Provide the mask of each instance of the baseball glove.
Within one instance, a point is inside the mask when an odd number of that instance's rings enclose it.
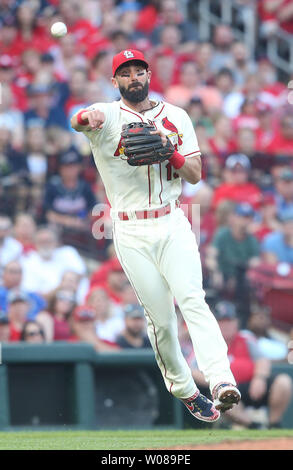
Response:
[[[127,158],[128,165],[134,166],[149,165],[162,162],[171,157],[175,149],[169,139],[167,137],[167,142],[164,147],[160,135],[150,133],[151,131],[155,131],[156,127],[143,122],[134,122],[123,126],[121,135],[122,139],[122,144],[124,148],[124,154]]]

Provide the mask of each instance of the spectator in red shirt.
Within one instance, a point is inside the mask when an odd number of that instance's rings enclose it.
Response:
[[[9,319],[10,329],[10,341],[19,341],[21,336],[21,332],[26,321],[30,307],[30,303],[29,298],[27,294],[19,290],[12,290],[8,295],[8,300],[7,315]]]
[[[121,295],[124,285],[127,281],[127,278],[119,261],[116,257],[110,260],[104,264],[104,266],[94,273],[90,281],[91,289],[97,286],[101,287],[102,286],[109,296],[112,302],[116,304],[120,304],[122,300]]]
[[[272,140],[269,145],[265,149],[265,151],[276,156],[279,155],[284,155],[293,156],[293,115],[291,111],[291,114],[284,114],[281,119],[279,128],[275,131],[274,136]]]
[[[99,52],[102,52],[108,50],[112,50],[111,34],[113,33],[113,24],[117,24],[118,20],[115,20],[114,15],[110,16],[106,15],[103,19],[103,23],[101,28],[96,31],[88,37],[86,36],[81,40],[77,42],[78,48],[81,52],[83,56],[90,60]]]
[[[256,103],[257,115],[259,123],[259,127],[257,129],[255,133],[256,137],[256,150],[260,152],[264,152],[267,147],[272,143],[274,137],[275,123],[273,109],[270,105],[259,101]]]
[[[154,28],[158,21],[160,2],[162,1],[158,0],[150,0],[139,12],[136,24],[136,29],[148,35],[152,32]]]
[[[260,32],[262,37],[268,37],[272,35],[276,32],[278,28],[277,11],[283,3],[283,0],[258,0],[258,14],[260,18]]]
[[[60,0],[58,8],[59,8],[60,14],[67,27],[69,33],[73,34],[78,42],[79,43],[86,39],[90,40],[91,36],[96,33],[97,29],[91,22],[82,17],[81,12],[81,5],[79,1],[75,0],[67,1],[69,0]]]
[[[16,11],[16,17],[18,29],[17,38],[17,42],[22,46],[23,50],[29,49],[30,48],[35,49],[41,52],[47,52],[54,44],[54,40],[48,33],[45,28],[38,24],[38,3],[30,2],[22,2],[18,7]]]
[[[92,345],[97,352],[105,352],[116,351],[120,348],[113,342],[107,341],[101,339],[97,336],[95,322],[96,324],[96,314],[95,310],[90,306],[85,304],[77,307],[74,311],[71,321],[72,335],[69,339],[69,341],[79,341],[86,342]]]
[[[285,101],[286,102],[287,93],[287,89],[286,85],[278,80],[278,71],[276,66],[270,61],[266,57],[258,62],[257,74],[259,78],[261,87],[261,94],[260,98],[265,102],[271,106],[276,107],[280,105],[282,100],[281,99],[283,94],[286,94]]]
[[[278,10],[277,15],[278,22],[281,29],[290,34],[293,34],[293,5],[291,0],[283,0],[281,6]]]
[[[226,159],[223,175],[223,183],[218,186],[215,190],[213,200],[213,207],[216,208],[221,200],[229,200],[237,203],[246,202],[250,203],[255,209],[259,206],[261,199],[261,192],[258,186],[253,183],[249,182],[249,178],[251,166],[250,162],[247,156],[243,154],[232,154]]]
[[[15,16],[9,14],[1,17],[0,22],[1,25],[0,30],[0,55],[8,55],[15,63],[15,65],[18,65],[20,60],[20,56],[24,49],[23,45],[18,41],[17,34],[17,25]]]
[[[36,316],[36,320],[41,326],[44,332],[46,341],[50,342],[58,340],[68,340],[71,335],[71,332],[69,320],[72,313],[76,305],[76,300],[73,291],[57,290],[49,301],[47,309],[42,311]]]
[[[233,120],[233,125],[235,130],[238,131],[239,129],[246,128],[252,129],[254,132],[258,128],[259,124],[257,116],[256,105],[256,99],[250,96],[246,96],[243,101],[240,107],[240,111]]]
[[[100,265],[98,269],[93,272],[90,281],[90,287],[103,284],[107,281],[107,278],[110,271],[116,268],[122,271],[122,267],[116,255],[114,253],[114,255]]]
[[[163,96],[170,86],[172,86],[175,82],[176,68],[177,56],[173,50],[169,48],[160,47],[156,51],[152,59],[152,69],[153,73],[152,78],[150,85],[150,91],[161,94]]]
[[[236,146],[234,137],[233,130],[230,119],[224,115],[220,114],[216,119],[214,123],[214,134],[208,141],[210,146],[211,154],[215,155],[221,167],[224,165],[226,158],[236,150]]]
[[[41,54],[37,50],[30,48],[26,48],[24,52],[22,53],[21,58],[21,63],[18,72],[17,76],[16,83],[22,83],[22,86],[27,86],[34,81],[38,73],[41,69]]]

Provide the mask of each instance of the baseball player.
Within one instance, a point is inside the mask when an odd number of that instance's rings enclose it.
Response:
[[[110,103],[96,103],[86,109],[82,109],[71,118],[71,125],[77,131],[81,131],[88,137],[96,165],[105,186],[106,193],[111,206],[111,215],[113,223],[113,238],[117,256],[127,275],[145,312],[149,337],[168,391],[183,402],[194,417],[207,422],[215,422],[220,416],[220,412],[232,408],[241,398],[230,369],[226,345],[216,320],[205,301],[205,294],[202,287],[202,274],[200,258],[194,234],[188,221],[179,205],[178,198],[181,193],[181,177],[194,185],[201,179],[201,159],[195,131],[188,115],[184,110],[163,101],[157,102],[150,100],[148,93],[151,75],[147,61],[142,52],[135,50],[124,50],[113,57],[112,84],[121,93],[121,100]],[[122,129],[130,125],[132,135],[140,134],[140,127],[147,124],[152,127],[152,139],[158,139],[162,149],[159,153],[168,152],[168,157],[165,161],[132,163],[126,157]],[[193,380],[191,372],[183,356],[178,339],[176,315],[174,305],[175,297],[188,328],[199,367],[209,384],[213,402],[201,394]],[[156,151],[152,143],[153,152],[145,152],[149,155]]]

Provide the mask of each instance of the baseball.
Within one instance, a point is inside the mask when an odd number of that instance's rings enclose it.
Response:
[[[65,36],[67,32],[67,28],[65,24],[62,22],[55,22],[51,27],[51,33],[53,37],[55,37],[59,38]]]

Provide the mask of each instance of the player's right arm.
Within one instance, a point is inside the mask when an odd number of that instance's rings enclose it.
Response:
[[[101,111],[97,109],[86,108],[80,110],[72,116],[71,120],[71,124],[72,128],[78,132],[82,132],[100,129],[102,129],[103,125],[105,121],[105,114]]]

